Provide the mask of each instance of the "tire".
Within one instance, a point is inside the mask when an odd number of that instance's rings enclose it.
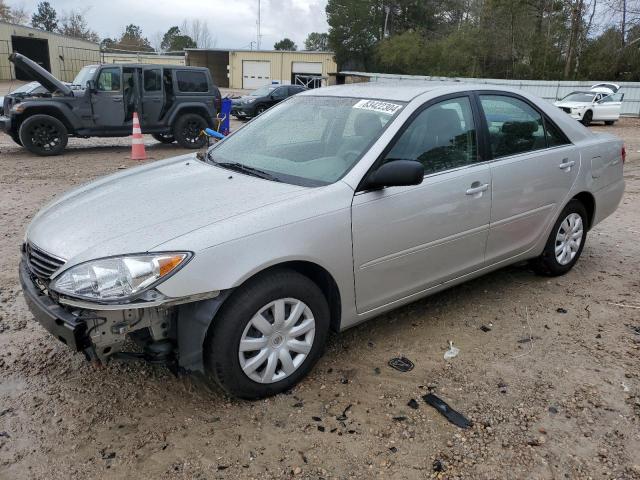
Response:
[[[611,126],[615,124],[615,121],[605,121],[604,123],[606,124],[604,125]]]
[[[580,201],[574,199],[567,204],[559,216],[551,232],[542,255],[533,261],[533,266],[536,273],[547,276],[560,276],[570,271],[578,260],[584,247],[587,235],[588,218],[586,209]],[[556,248],[560,249],[563,246],[572,246],[566,243],[571,236],[574,236],[573,248],[563,249],[556,253]],[[575,237],[579,227],[580,231],[579,244],[575,246]],[[564,233],[566,236],[564,240],[560,238]],[[567,256],[561,258],[565,252]]]
[[[23,145],[19,137],[19,134],[17,133],[11,133],[10,136],[14,142],[20,146],[24,146]]]
[[[52,156],[60,154],[64,149],[68,142],[68,132],[64,124],[56,118],[49,115],[41,114],[28,117],[22,123],[19,130],[19,138],[23,146],[30,152],[40,156]]]
[[[254,117],[259,115],[263,113],[267,110],[267,107],[266,107],[262,105],[257,107],[256,106],[255,113]]]
[[[589,126],[591,123],[593,118],[593,114],[591,110],[588,110],[583,116],[581,123],[585,126]]]
[[[204,344],[204,362],[208,375],[224,390],[230,395],[246,399],[259,399],[280,393],[289,389],[307,375],[322,353],[329,328],[329,309],[326,299],[318,286],[307,277],[294,271],[282,269],[266,273],[250,280],[236,291],[225,303],[211,325]],[[282,305],[282,326],[277,330],[272,330],[277,317],[275,304]],[[301,313],[293,323],[287,326],[288,315],[297,311]],[[260,343],[241,352],[240,347],[242,339],[246,345]],[[261,330],[255,327],[254,320],[261,315]],[[313,332],[310,328],[310,323],[316,328]],[[296,337],[290,336],[302,332]]]
[[[193,113],[188,113],[180,116],[175,123],[174,128],[174,136],[178,143],[184,148],[193,149],[202,148],[207,144],[207,140],[205,136],[200,134],[200,132],[209,126],[206,120],[201,115]]]
[[[174,142],[175,142],[175,138],[173,134],[152,134],[152,137],[156,140],[164,144],[170,144]]]

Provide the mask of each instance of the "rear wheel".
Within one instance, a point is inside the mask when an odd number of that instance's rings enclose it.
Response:
[[[593,114],[592,111],[588,110],[583,116],[581,123],[585,126],[589,126],[591,123],[593,118]]]
[[[182,147],[192,149],[200,148],[206,145],[207,141],[205,136],[201,132],[208,127],[206,120],[200,115],[192,113],[188,113],[179,117],[174,126],[174,136],[177,141]]]
[[[175,142],[175,138],[173,134],[152,134],[152,137],[156,140],[162,143],[166,144],[170,144],[174,142]]]
[[[609,126],[614,125],[615,121],[610,120],[612,121],[607,121],[603,122],[605,123],[605,125]]]
[[[329,328],[329,310],[326,299],[318,286],[307,277],[291,270],[280,270],[257,277],[241,287],[230,297],[214,320],[205,341],[204,358],[207,371],[228,394],[247,399],[256,399],[280,393],[292,387],[308,373],[321,355]]]
[[[44,156],[51,156],[60,154],[66,146],[68,141],[68,131],[62,122],[56,118],[48,115],[40,114],[29,117],[22,122],[19,131],[19,139],[24,147],[29,151],[37,155]]]
[[[586,209],[579,200],[571,200],[563,210],[555,224],[551,232],[542,255],[533,261],[533,267],[537,273],[548,276],[558,276],[567,273],[579,259],[586,240],[588,220]]]

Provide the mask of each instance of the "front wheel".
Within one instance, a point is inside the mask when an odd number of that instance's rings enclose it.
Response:
[[[23,146],[30,152],[40,156],[51,156],[60,154],[66,146],[68,141],[68,132],[64,124],[56,118],[49,115],[39,114],[27,118],[22,123],[19,130],[19,138]]]
[[[593,114],[592,111],[588,110],[583,116],[581,123],[585,126],[589,126],[591,123],[593,118]]]
[[[256,277],[241,287],[228,299],[214,319],[204,345],[204,359],[208,374],[229,394],[246,399],[257,399],[273,395],[290,389],[308,373],[321,355],[329,328],[329,310],[327,302],[320,288],[306,276],[290,270],[279,270]]]
[[[188,113],[179,117],[174,126],[174,136],[178,143],[184,148],[194,149],[204,147],[207,142],[205,135],[201,132],[208,127],[206,120],[200,115],[192,113]]]
[[[535,271],[540,274],[548,276],[558,276],[567,273],[579,259],[586,240],[588,220],[586,209],[579,200],[571,200],[562,211],[552,230],[541,256],[534,260],[533,265]]]

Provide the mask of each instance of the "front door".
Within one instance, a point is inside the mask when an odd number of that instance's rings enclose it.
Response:
[[[487,244],[486,263],[492,264],[529,251],[539,240],[548,226],[558,215],[577,176],[580,166],[580,156],[577,150],[554,124],[531,105],[516,95],[480,94],[479,99],[488,125],[491,148],[494,160],[491,165],[493,196],[490,231]]]
[[[163,84],[162,79],[162,68],[155,66],[143,67],[143,85],[142,105],[141,126],[143,130],[159,126],[161,123],[160,119],[163,112],[164,100]]]
[[[430,105],[408,121],[408,125],[383,157],[381,163],[402,159],[419,160],[425,167],[425,178],[421,185],[406,187],[393,187],[380,190],[359,192],[354,197],[352,210],[353,248],[357,312],[363,313],[412,295],[477,269],[483,265],[491,208],[491,177],[489,165],[478,162],[477,132],[469,96],[459,96]]]
[[[96,126],[108,129],[122,129],[125,121],[125,107],[123,95],[122,74],[121,67],[103,67],[99,72],[95,86],[95,91],[92,93],[91,98],[94,122]]]

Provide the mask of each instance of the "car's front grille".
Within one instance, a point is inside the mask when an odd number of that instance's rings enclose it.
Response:
[[[567,107],[561,107],[561,108],[564,112],[569,114],[571,113],[571,109]]]
[[[27,263],[30,271],[37,277],[42,280],[49,280],[52,274],[60,268],[66,261],[45,252],[34,245],[27,242],[26,249]]]

